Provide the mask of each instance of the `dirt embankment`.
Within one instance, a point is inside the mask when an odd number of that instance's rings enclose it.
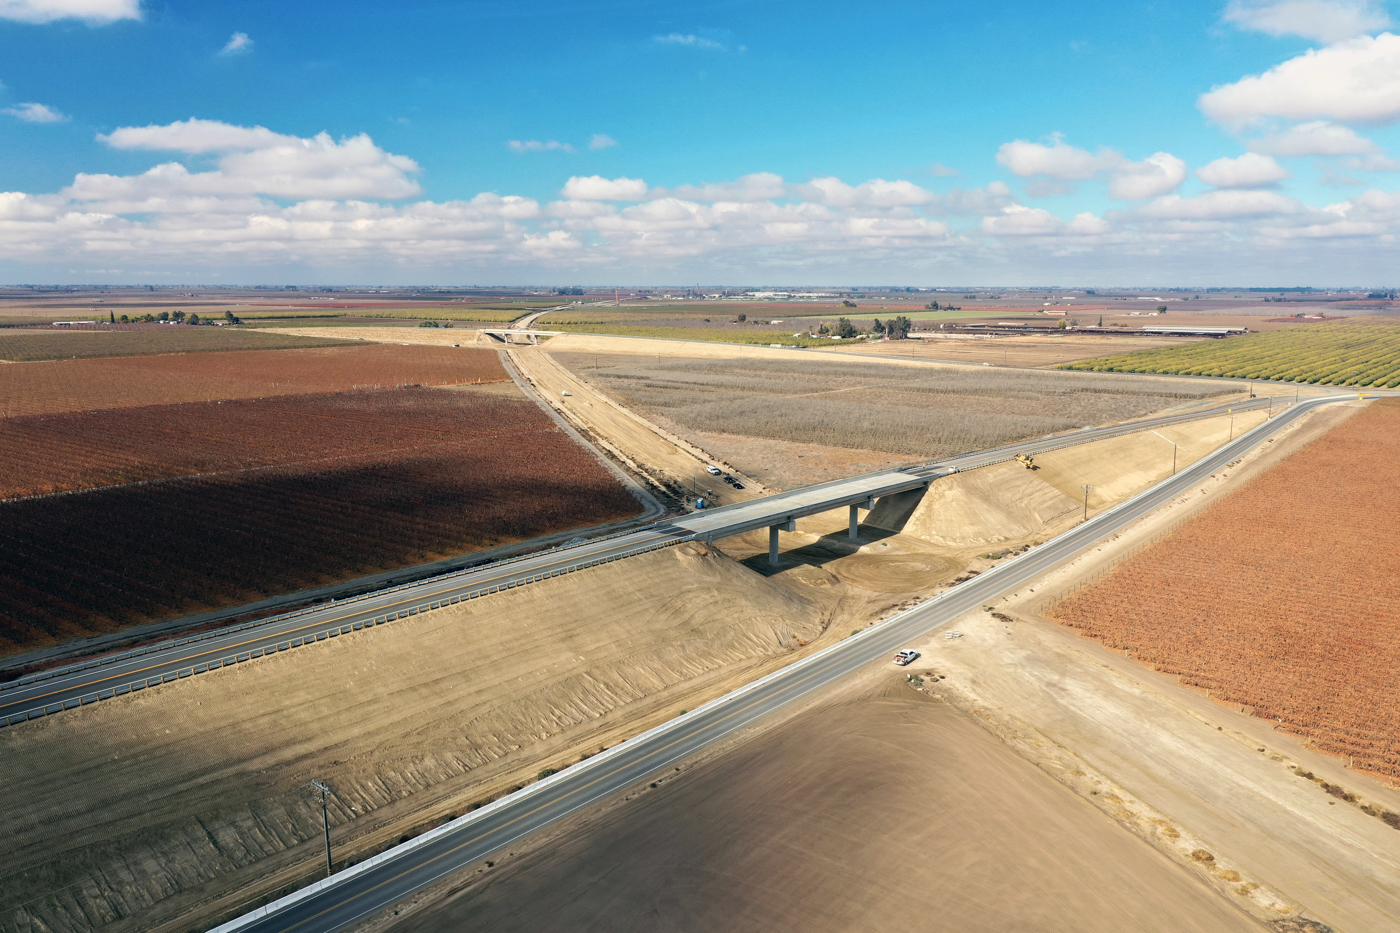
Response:
[[[0,784],[5,787],[6,844],[0,858],[0,905],[28,904],[0,915],[0,930],[154,930],[180,916],[181,930],[316,872],[320,814],[303,788],[314,777],[335,788],[332,814],[337,861],[395,839],[407,829],[510,788],[522,775],[579,758],[785,663],[800,645],[821,639],[831,603],[755,575],[713,549],[683,545],[291,652],[0,731]]]
[[[632,799],[586,818],[530,852],[458,878],[455,896],[375,929],[411,933],[472,929],[503,931],[899,931],[930,928],[966,931],[1034,930],[1091,933],[1115,931],[1263,931],[1263,927],[1203,886],[947,704],[908,688],[902,676],[879,668],[837,698],[711,760],[670,776]]]

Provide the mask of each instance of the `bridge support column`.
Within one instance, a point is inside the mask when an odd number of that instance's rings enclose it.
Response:
[[[775,565],[779,563],[779,531],[796,531],[795,519],[789,519],[779,524],[769,526],[769,563]]]
[[[870,495],[864,503],[851,504],[849,507],[849,522],[848,537],[850,541],[858,541],[859,509],[873,510],[875,506],[875,497]]]

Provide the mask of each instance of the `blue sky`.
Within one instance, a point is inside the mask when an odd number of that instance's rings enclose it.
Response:
[[[1386,5],[1372,0],[1240,0],[1175,4],[769,3],[162,3],[133,0],[0,0],[0,279],[12,282],[663,283],[1388,284],[1399,218],[1400,47]]]

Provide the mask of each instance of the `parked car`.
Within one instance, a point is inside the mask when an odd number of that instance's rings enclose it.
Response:
[[[909,664],[920,657],[920,653],[913,649],[902,649],[894,655],[894,661],[897,665],[904,666]]]
[[[721,476],[723,471],[718,466],[712,465],[707,465],[705,468],[706,472],[715,476]]]

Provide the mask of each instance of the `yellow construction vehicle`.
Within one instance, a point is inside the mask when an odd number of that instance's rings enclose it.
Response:
[[[1027,454],[1017,454],[1015,458],[1017,462],[1021,463],[1026,469],[1031,470],[1036,469],[1032,456]]]

